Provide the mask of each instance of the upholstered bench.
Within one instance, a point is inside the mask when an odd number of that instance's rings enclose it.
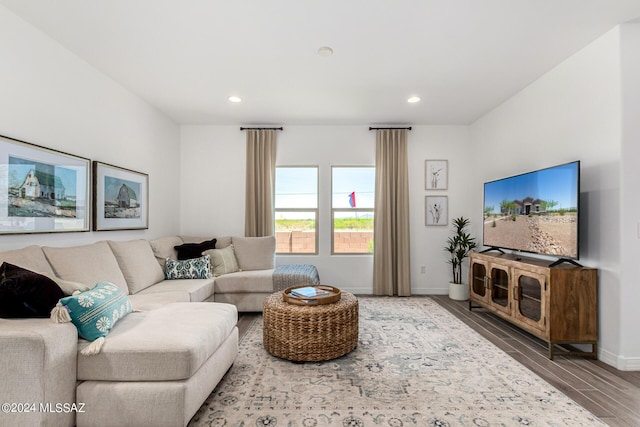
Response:
[[[171,426],[186,425],[190,419],[233,363],[238,351],[237,309],[234,305],[212,302],[192,302],[188,303],[174,303],[149,311],[132,313],[119,321],[106,338],[100,354],[85,357],[79,353],[89,343],[81,340],[78,346],[78,361],[77,380],[82,382],[77,389],[77,402],[85,402],[85,412],[77,414],[77,424],[83,426],[128,425]]]
[[[284,290],[290,287],[306,284],[319,284],[320,282],[318,271],[314,265],[306,264],[285,264],[276,267],[273,273],[273,291],[275,292]]]

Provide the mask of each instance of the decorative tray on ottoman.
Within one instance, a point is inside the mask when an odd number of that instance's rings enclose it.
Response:
[[[328,285],[301,285],[287,288],[283,293],[283,299],[286,303],[301,305],[319,305],[335,303],[341,299],[341,292],[338,288]]]

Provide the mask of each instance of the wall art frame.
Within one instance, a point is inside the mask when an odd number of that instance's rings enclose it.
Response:
[[[120,167],[97,161],[93,161],[93,211],[94,215],[93,226],[93,231],[148,229],[149,207],[148,199],[149,189],[149,178],[148,174]]]
[[[84,232],[90,230],[90,172],[91,160],[86,158],[0,135],[0,234],[20,234],[70,232]]]
[[[425,226],[448,226],[448,196],[425,196]]]
[[[448,190],[448,160],[425,160],[425,190]]]

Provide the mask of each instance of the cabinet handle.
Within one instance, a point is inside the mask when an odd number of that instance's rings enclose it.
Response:
[[[519,301],[518,294],[518,287],[516,286],[514,286],[513,291],[513,299],[517,301],[518,299]]]
[[[489,278],[488,276],[484,276],[484,285],[485,289],[488,289],[489,287]]]

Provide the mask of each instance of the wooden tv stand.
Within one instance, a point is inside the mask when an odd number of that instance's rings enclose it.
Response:
[[[470,292],[469,309],[484,308],[514,324],[548,343],[550,360],[554,358],[554,345],[559,344],[591,344],[591,352],[573,350],[557,353],[562,354],[589,356],[597,360],[598,323],[597,306],[597,269],[580,267],[569,264],[562,264],[550,268],[550,261],[499,253],[470,253],[469,282]]]

